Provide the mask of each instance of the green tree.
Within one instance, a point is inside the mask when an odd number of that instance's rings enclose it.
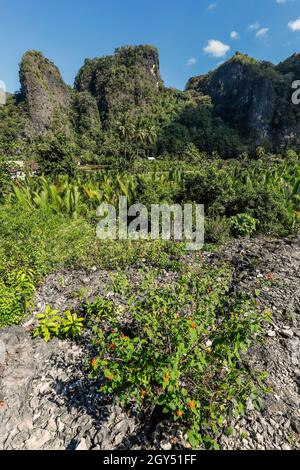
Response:
[[[77,164],[76,156],[78,150],[74,142],[67,140],[66,136],[61,134],[56,137],[46,139],[38,143],[36,151],[38,160],[42,173],[46,175],[61,174],[65,174],[71,176],[75,175]]]
[[[152,148],[153,150],[153,148],[157,141],[157,137],[158,137],[156,128],[154,125],[150,125],[146,130],[146,141],[148,145],[147,153],[149,157],[149,155]]]

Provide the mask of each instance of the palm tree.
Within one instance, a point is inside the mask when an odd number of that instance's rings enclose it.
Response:
[[[157,140],[157,130],[155,126],[154,125],[150,125],[146,130],[146,141],[149,146],[153,147]],[[148,158],[150,153],[150,148],[148,148],[147,152]]]
[[[127,155],[128,143],[130,143],[135,133],[135,128],[133,124],[128,120],[128,115],[124,114],[122,120],[117,123],[117,129],[119,133],[121,138],[123,139],[124,145],[124,156],[125,160],[127,159]]]
[[[143,126],[143,124],[139,121],[136,126],[135,141],[139,144],[141,148],[143,148],[146,141],[146,137],[147,135],[146,130]],[[139,147],[138,154],[140,149]]]

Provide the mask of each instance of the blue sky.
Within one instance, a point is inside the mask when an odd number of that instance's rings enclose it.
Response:
[[[86,57],[90,58],[110,54],[119,46],[129,44],[152,44],[159,47],[162,77],[167,85],[183,89],[189,77],[207,72],[238,50],[260,59],[278,62],[295,52],[300,52],[300,0],[122,0],[0,0],[0,80],[4,81],[9,91],[19,90],[18,71],[18,64],[23,53],[29,49],[40,50],[58,66],[66,82],[72,85],[76,73]]]

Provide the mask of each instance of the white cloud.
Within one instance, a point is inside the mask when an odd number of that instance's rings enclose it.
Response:
[[[230,34],[231,39],[235,40],[239,39],[239,33],[235,31],[232,31]]]
[[[288,1],[286,0],[276,0],[276,3],[279,4],[284,4]]]
[[[217,3],[212,3],[208,5],[207,10],[210,11],[215,10],[217,7]]]
[[[293,21],[291,21],[288,23],[288,27],[293,31],[296,32],[294,31],[299,31],[300,29],[300,16],[299,18]]]
[[[210,55],[214,57],[224,57],[230,49],[230,46],[225,44],[222,42],[218,40],[209,40],[206,47],[203,49],[205,53]]]
[[[190,60],[189,58],[186,64],[187,67],[188,65],[188,67],[196,64],[197,63],[197,59],[195,57],[191,57]]]
[[[250,31],[255,31],[259,29],[260,28],[260,24],[259,22],[255,22],[255,23],[249,25],[247,29]]]
[[[268,33],[269,29],[268,27],[264,27],[266,28],[262,28],[257,31],[256,36],[257,37],[262,37],[266,35]]]
[[[6,86],[4,82],[2,81],[0,81],[0,106],[6,104]]]

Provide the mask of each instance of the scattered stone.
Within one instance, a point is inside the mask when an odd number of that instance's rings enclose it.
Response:
[[[291,426],[292,430],[300,436],[300,419],[294,418],[291,421]]]
[[[6,346],[2,340],[0,340],[0,367],[3,363],[4,366],[6,354]]]
[[[80,451],[84,451],[89,450],[89,448],[87,444],[86,439],[81,438],[80,443],[79,443],[75,450]]]
[[[288,329],[282,329],[280,332],[281,335],[287,338],[291,338],[289,339],[293,338],[294,334],[292,330]]]
[[[172,449],[172,444],[171,442],[167,440],[163,440],[162,442],[161,440],[160,446],[162,450],[168,451]]]
[[[292,450],[290,446],[287,444],[283,444],[282,446],[282,450],[286,451],[291,450]]]

